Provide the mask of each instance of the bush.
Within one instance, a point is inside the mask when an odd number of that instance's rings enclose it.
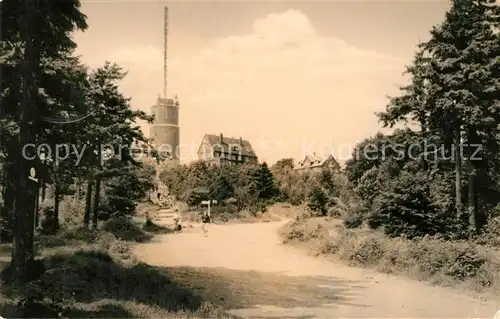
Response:
[[[122,216],[122,217],[113,218],[106,222],[103,226],[103,230],[112,234],[118,239],[127,241],[144,242],[150,240],[151,236],[147,234],[137,225],[127,217]]]
[[[482,233],[476,240],[477,243],[494,247],[500,247],[500,216],[495,216],[490,219],[486,225]]]
[[[264,213],[268,210],[267,209],[268,204],[264,201],[257,201],[256,203],[250,206],[249,210],[251,214],[255,216],[259,213]]]
[[[61,237],[69,240],[78,241],[91,244],[98,242],[102,238],[103,234],[98,230],[94,229],[89,229],[84,227],[80,227],[80,228],[68,230],[64,231],[61,235]]]
[[[418,172],[414,173],[403,171],[400,176],[392,181],[387,183],[384,189],[374,200],[371,214],[368,219],[369,225],[374,228],[382,228],[385,233],[390,236],[408,236],[409,238],[420,237],[427,235],[446,234],[450,228],[454,224],[454,220],[452,216],[440,214],[433,202],[431,196],[431,190],[432,178],[425,172]]]
[[[53,207],[47,206],[42,208],[42,214],[40,224],[40,230],[42,234],[55,234],[56,231],[58,227],[58,220],[56,220],[55,213]]]
[[[344,226],[349,229],[350,228],[356,228],[360,227],[363,223],[363,216],[362,216],[358,214],[351,214],[346,217],[343,222]]]
[[[312,211],[317,212],[324,216],[327,212],[327,206],[328,200],[327,196],[321,187],[317,186],[311,190],[311,191],[308,196],[308,206]]]
[[[316,218],[302,218],[298,217],[293,221],[288,223],[280,230],[280,234],[283,239],[283,243],[301,243],[313,241],[320,241],[324,238],[328,237],[330,232],[338,225],[335,221],[330,219]]]
[[[72,196],[64,198],[63,199],[60,204],[59,214],[60,224],[61,229],[73,229],[78,228],[81,226],[84,216],[84,204],[81,202],[74,203],[74,199]]]
[[[149,219],[148,218],[142,228],[144,231],[153,233],[162,234],[167,234],[172,232],[172,230],[164,226],[158,225]]]
[[[383,272],[408,275],[416,279],[427,280],[442,284],[463,283],[472,283],[474,288],[481,289],[491,287],[500,288],[500,264],[497,251],[484,246],[464,241],[449,241],[428,236],[411,240],[403,237],[391,238],[373,230],[351,229],[332,226],[332,221],[325,218],[316,218],[314,219],[298,219],[286,225],[280,232],[284,242],[300,242],[312,245],[315,252],[325,254],[334,254],[351,265],[371,267]]]

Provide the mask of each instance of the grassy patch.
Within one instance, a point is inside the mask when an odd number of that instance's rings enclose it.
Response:
[[[36,241],[40,256],[31,267],[31,277],[29,283],[22,287],[14,286],[10,281],[9,261],[0,260],[1,279],[0,316],[11,318],[21,317],[28,318],[95,318],[229,318],[220,308],[204,301],[203,297],[172,279],[168,270],[138,262],[130,250],[130,243],[143,240],[146,233],[135,224],[127,226],[123,219],[103,228],[114,231],[114,234],[100,230],[79,229],[62,232],[56,236],[37,236]]]
[[[128,241],[141,242],[145,242],[151,239],[152,237],[151,235],[144,232],[139,225],[136,224],[126,217],[121,217],[108,220],[101,229],[112,234],[118,239]]]
[[[497,251],[485,246],[465,241],[447,241],[430,237],[414,240],[410,240],[402,238],[390,238],[378,232],[365,229],[347,229],[335,220],[323,218],[297,219],[286,225],[281,231],[282,240],[287,243],[296,243],[308,246],[310,250],[318,254],[333,255],[351,265],[374,268],[381,272],[404,275],[420,280],[426,280],[436,284],[445,285],[463,285],[477,290],[492,289],[497,290],[500,286],[500,263]]]

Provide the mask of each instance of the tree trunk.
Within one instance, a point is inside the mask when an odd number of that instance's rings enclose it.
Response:
[[[102,168],[102,146],[100,142],[100,140],[97,145],[97,164],[99,168],[100,171],[96,173],[95,177],[95,181],[96,185],[95,188],[93,214],[93,218],[92,222],[94,230],[95,228],[97,230],[100,199],[101,178]]]
[[[53,224],[53,228],[52,230],[55,235],[58,232],[59,228],[59,217],[60,197],[60,193],[61,193],[59,184],[56,180],[55,182],[54,189],[54,209]]]
[[[97,229],[98,223],[98,219],[100,202],[101,184],[101,179],[100,175],[96,175],[96,182],[94,198],[93,217],[93,221],[92,219],[94,229]]]
[[[2,184],[1,197],[4,201],[4,205],[0,207],[0,243],[11,242],[11,237],[9,241],[8,230],[10,223],[8,217],[10,212],[5,208],[10,204],[7,204],[7,185],[11,182],[8,178],[8,162],[4,162],[2,165]],[[4,118],[6,114],[5,109],[5,103],[2,101],[0,101],[0,121]],[[2,28],[2,19],[3,11],[0,7],[0,43],[3,39]],[[0,67],[0,92],[3,92],[3,69],[4,68]],[[0,129],[0,145],[4,145],[5,141],[4,133],[3,129]],[[12,203],[14,199],[11,197],[10,201]]]
[[[37,187],[36,191],[35,189],[36,194],[35,203],[35,210],[34,225],[35,231],[39,226],[39,222],[40,200],[40,187]]]
[[[468,210],[469,224],[472,232],[479,233],[486,222],[486,215],[483,211],[479,210],[478,203],[478,176],[479,168],[483,166],[482,152],[480,149],[477,155],[477,149],[482,142],[476,131],[472,129],[468,131],[468,146],[469,150],[468,155],[468,165],[469,169],[468,184]]]
[[[46,185],[45,181],[42,181],[41,197],[42,202],[45,201],[46,195]]]
[[[469,225],[472,233],[477,233],[480,228],[478,215],[477,200],[477,168],[469,161],[468,187],[468,209]]]
[[[75,206],[79,204],[80,200],[81,186],[80,178],[76,178],[75,185]]]
[[[12,243],[13,238],[12,235],[13,217],[15,206],[15,197],[16,193],[15,188],[13,177],[16,168],[13,164],[8,166],[6,181],[5,179],[4,205],[1,212],[1,218],[2,227],[0,231],[0,242],[5,243]]]
[[[85,206],[84,223],[84,227],[87,228],[89,227],[91,211],[92,192],[93,186],[93,181],[92,177],[89,177],[87,183],[86,197]]]
[[[74,206],[76,206],[78,202],[78,181],[75,177],[74,186],[75,191],[74,198]]]
[[[458,123],[455,127],[454,136],[454,140],[455,150],[451,153],[454,158],[455,168],[455,207],[458,219],[462,219],[463,214],[462,191],[462,175],[461,142],[461,131],[460,126]]]
[[[4,162],[3,166],[0,166],[0,170],[2,174],[1,184],[0,185],[1,189],[0,191],[0,195],[2,199],[5,198],[5,193],[7,182],[7,169],[5,164]],[[0,140],[0,146],[1,144],[1,138]]]
[[[31,164],[26,155],[35,155],[33,154],[23,154],[21,147],[35,142],[35,138],[34,134],[36,126],[35,117],[32,115],[36,114],[35,95],[38,94],[36,80],[36,72],[39,62],[39,52],[37,52],[36,41],[33,36],[33,32],[37,22],[36,0],[24,0],[24,6],[25,13],[24,18],[24,23],[25,27],[23,41],[25,45],[23,72],[23,80],[22,99],[20,117],[18,159],[17,163],[19,170],[17,173],[18,183],[16,186],[16,199],[14,221],[14,235],[11,265],[12,273],[14,281],[19,284],[23,283],[27,277],[29,264],[34,259],[33,248],[34,202],[35,196],[34,192],[35,188],[34,182],[29,179]]]

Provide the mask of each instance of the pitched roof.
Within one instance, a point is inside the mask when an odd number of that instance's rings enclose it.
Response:
[[[205,134],[205,137],[214,149],[214,151],[225,153],[241,153],[242,156],[257,157],[249,141],[239,138],[229,138],[222,135],[209,134]],[[231,149],[234,147],[235,149]]]
[[[335,159],[331,154],[327,157],[323,159],[314,154],[312,155],[306,155],[304,159],[304,160],[301,161],[297,163],[296,169],[302,169],[320,167],[324,166],[324,165],[327,161],[332,160],[335,165],[338,166],[338,162]]]

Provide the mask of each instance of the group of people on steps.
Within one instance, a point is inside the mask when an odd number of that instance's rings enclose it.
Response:
[[[211,217],[208,211],[208,210],[203,213],[201,217],[202,225],[202,230],[206,238],[207,235],[208,237],[208,229],[207,224],[211,222]],[[173,219],[174,221],[174,230],[181,230],[179,222],[180,222],[180,217],[178,208],[176,208],[175,211]]]
[[[207,224],[211,222],[211,218],[210,214],[207,209],[202,215],[201,219],[202,223],[202,229],[205,236],[205,237],[208,236],[208,229]],[[177,231],[181,230],[182,226],[179,224],[180,220],[179,210],[180,209],[176,208],[174,214],[173,221],[174,219],[174,230]],[[157,197],[157,200],[160,201],[161,197],[160,187],[156,185],[155,189]]]

